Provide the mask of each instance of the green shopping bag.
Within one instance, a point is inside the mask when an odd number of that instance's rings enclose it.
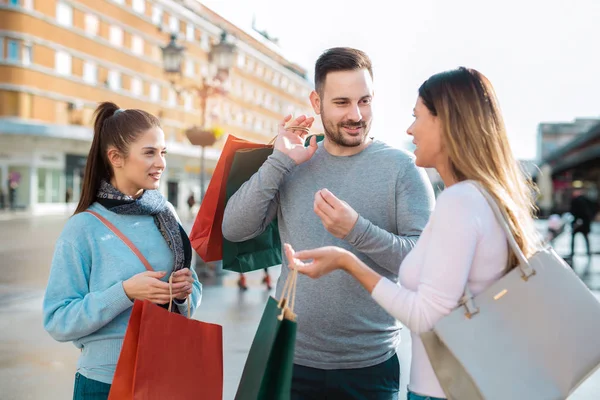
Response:
[[[286,400],[290,399],[293,370],[293,365],[297,325],[296,316],[293,312],[296,288],[297,269],[289,274],[283,289],[281,300],[269,297],[255,336],[251,346],[236,395],[234,400]]]
[[[231,242],[223,237],[223,252],[222,257],[224,269],[244,273],[281,264],[282,247],[278,227],[278,222],[276,217],[261,235],[243,242]],[[272,154],[273,148],[257,148],[253,149],[245,149],[236,151],[226,185],[226,203],[240,187],[256,173],[266,160]],[[323,141],[324,136],[317,134],[317,142]],[[308,145],[310,138],[308,136],[304,145]]]
[[[231,242],[223,237],[223,269],[244,273],[281,264],[282,247],[278,227],[277,218],[275,218],[262,234],[252,239],[241,242]],[[272,153],[273,148],[259,148],[239,150],[235,154],[226,186],[226,203],[233,195],[260,167]]]

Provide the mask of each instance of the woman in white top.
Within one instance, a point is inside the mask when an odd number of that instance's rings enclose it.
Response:
[[[538,239],[532,216],[534,205],[531,189],[510,149],[503,121],[492,85],[483,75],[474,70],[462,68],[437,74],[422,83],[414,111],[415,121],[406,132],[414,138],[416,162],[419,167],[433,167],[438,171],[446,188],[438,197],[436,208],[416,245],[400,266],[399,284],[382,277],[351,253],[339,248],[331,247],[296,252],[286,243],[286,251],[291,267],[297,266],[299,272],[315,279],[339,269],[355,277],[382,307],[412,331],[412,361],[408,400],[442,399],[445,395],[436,377],[418,334],[431,330],[436,322],[456,308],[467,284],[475,296],[480,293],[506,272],[517,265],[516,257],[509,253],[506,237],[496,220],[486,200],[468,180],[477,181],[484,186],[507,212],[510,217],[510,226],[520,247],[527,257],[534,253]],[[320,192],[315,195],[315,209],[333,213],[336,205],[328,204]]]

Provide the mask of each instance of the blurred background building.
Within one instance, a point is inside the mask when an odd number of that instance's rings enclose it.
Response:
[[[17,207],[40,212],[63,208],[69,190],[71,202],[78,202],[83,171],[93,132],[91,125],[93,111],[100,101],[113,101],[123,108],[140,108],[155,114],[161,119],[168,146],[168,166],[161,184],[161,190],[177,207],[184,207],[190,192],[200,197],[200,148],[191,144],[185,131],[193,127],[223,132],[257,142],[268,142],[276,133],[276,127],[284,114],[312,113],[308,99],[312,84],[303,68],[286,59],[274,40],[263,32],[243,30],[194,0],[0,0],[0,187],[4,193],[12,192]],[[224,140],[223,136],[205,151],[206,186]],[[180,51],[180,73],[165,73],[174,66],[163,56],[164,48]],[[225,47],[231,54],[221,54]]]

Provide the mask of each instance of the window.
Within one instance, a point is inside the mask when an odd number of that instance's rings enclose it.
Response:
[[[150,99],[151,101],[156,102],[160,101],[160,88],[157,83],[152,83],[150,87]]]
[[[206,33],[201,36],[201,48],[205,51],[210,51],[210,37]]]
[[[139,36],[135,35],[133,35],[131,39],[132,52],[137,55],[143,55],[144,53],[144,43],[143,39]]]
[[[153,7],[152,16],[152,23],[156,25],[162,25],[162,21],[163,13],[162,9],[158,6],[154,5]]]
[[[120,90],[121,88],[121,75],[119,71],[111,70],[110,70],[108,74],[108,84],[110,89],[115,90]]]
[[[92,62],[86,61],[85,63],[84,61],[83,74],[83,78],[85,82],[96,85],[97,81],[97,66],[96,64]]]
[[[110,29],[109,35],[110,41],[113,45],[121,47],[123,43],[123,32],[122,28],[115,26],[111,26]]]
[[[55,54],[55,69],[58,74],[63,75],[71,75],[72,71],[72,60],[71,55],[65,52],[61,51],[57,51]]]
[[[142,95],[143,89],[143,84],[140,78],[135,77],[131,77],[131,91],[134,95],[138,96]]]
[[[4,38],[2,37],[0,37],[0,59],[1,61],[4,57]]]
[[[31,65],[32,59],[32,45],[28,43],[23,45],[23,48],[22,61],[25,66],[27,66]]]
[[[179,24],[179,20],[173,15],[171,15],[169,19],[169,28],[172,33],[179,33],[179,28],[180,30]]]
[[[184,96],[184,106],[185,110],[190,111],[193,109],[193,98],[191,94],[189,93],[185,93]]]
[[[114,0],[112,1],[118,4],[124,4],[125,0]]]
[[[200,69],[200,72],[202,76],[208,76],[209,74],[209,69],[208,65],[202,65]]]
[[[9,40],[8,42],[7,55],[7,59],[11,61],[18,61],[20,57],[19,55],[20,49],[19,42],[15,40]]]
[[[92,14],[86,14],[85,17],[85,30],[88,35],[92,36],[96,36],[98,33],[99,26],[99,22],[98,17]]]
[[[16,6],[22,6],[27,9],[33,9],[33,0],[9,0],[8,3],[9,5]]]
[[[186,60],[185,67],[185,75],[189,77],[193,77],[194,75],[194,64],[193,60]]]
[[[169,106],[174,107],[177,105],[177,96],[175,90],[169,88],[168,101]]]
[[[144,14],[145,12],[145,0],[133,0],[132,5],[133,10],[137,12],[137,13]]]
[[[245,66],[246,60],[244,55],[242,54],[238,54],[237,63],[238,68],[243,68]]]
[[[59,1],[56,6],[56,17],[58,24],[69,27],[72,26],[73,18],[73,14],[71,6],[68,5]]]
[[[189,41],[193,41],[195,38],[195,33],[194,26],[189,22],[188,21],[186,28],[186,39]]]

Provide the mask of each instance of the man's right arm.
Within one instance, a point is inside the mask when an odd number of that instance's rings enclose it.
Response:
[[[225,209],[222,227],[223,236],[228,240],[234,242],[239,242],[251,239],[261,234],[276,216],[279,205],[279,189],[288,173],[292,171],[296,164],[289,156],[278,150],[274,150],[272,154],[252,177],[246,182],[241,187],[229,200]]]

